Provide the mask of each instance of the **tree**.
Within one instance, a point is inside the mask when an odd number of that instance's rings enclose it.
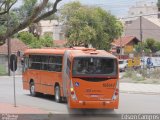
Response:
[[[145,43],[143,43],[139,42],[138,44],[134,46],[135,50],[136,53],[138,54],[142,53],[143,50],[145,53],[149,53],[151,50],[147,48],[146,47]]]
[[[36,48],[49,47],[53,47],[54,43],[53,45],[53,38],[51,36],[47,35],[47,34],[39,38],[39,39],[32,34],[33,33],[25,32],[21,32],[18,34],[18,38],[21,40],[27,45],[31,48]]]
[[[156,53],[154,52],[158,51],[158,45],[157,47],[158,43],[159,42],[157,42],[153,39],[152,38],[148,38],[147,40],[146,38],[145,45],[146,48],[151,50],[151,52]]]
[[[150,52],[154,53],[160,50],[160,42],[157,41],[152,38],[149,38],[145,40],[146,41],[142,43],[138,43],[138,45],[135,45],[135,49],[137,53],[140,53],[144,50],[145,53],[150,53]]]
[[[0,15],[4,15],[4,14],[8,13],[11,8],[17,1],[18,0],[1,0],[0,3]]]
[[[66,36],[68,39],[68,43],[71,45],[86,46],[90,44],[94,47],[98,49],[106,49],[106,50],[110,49],[110,44],[114,39],[119,37],[120,36],[121,36],[123,30],[122,23],[118,21],[115,17],[106,11],[101,8],[97,7],[92,7],[83,5],[79,2],[72,2],[63,6],[60,12],[61,16],[60,17],[63,22],[67,27],[66,32]]]
[[[1,34],[0,35],[0,44],[4,44],[6,39],[6,38],[10,37],[21,30],[27,27],[33,23],[37,23],[42,19],[46,18],[53,14],[57,11],[57,7],[58,3],[62,0],[55,0],[55,2],[53,2],[48,8],[49,0],[40,0],[42,1],[34,0],[23,0],[25,1],[24,4],[24,8],[26,4],[27,7],[28,7],[27,5],[30,5],[32,9],[26,9],[28,10],[23,13],[25,13],[23,19],[20,17],[19,21],[18,19],[18,24],[15,26],[10,27],[10,29],[6,30]],[[14,4],[18,1],[16,0],[2,0],[4,1],[0,2],[0,18],[1,16],[2,15],[6,15]],[[18,14],[21,12],[17,12],[17,16],[19,16]],[[7,6],[7,8],[3,7],[6,6]]]
[[[160,12],[160,5],[160,0],[158,0],[157,4],[158,10],[158,12],[159,12]],[[158,18],[160,18],[160,13],[158,14]]]
[[[39,39],[40,36],[42,32],[41,26],[40,22],[38,23],[32,23],[29,27],[29,32],[33,34],[33,35]]]
[[[160,12],[160,0],[158,0],[157,5],[157,6]]]

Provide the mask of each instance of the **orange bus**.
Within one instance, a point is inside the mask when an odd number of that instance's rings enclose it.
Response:
[[[81,50],[66,50],[64,54],[63,61],[62,80],[63,78],[63,93],[64,97],[66,97],[68,102],[68,106],[71,108],[101,108],[116,109],[118,108],[119,96],[119,78],[118,61],[116,57],[107,52],[103,50],[88,49],[85,49]]]
[[[35,96],[37,93],[41,93],[55,95],[55,101],[60,102],[64,98],[66,99],[70,108],[86,108],[90,109],[91,108],[98,109],[102,108],[107,109],[118,109],[119,99],[119,78],[118,61],[116,57],[109,53],[103,50],[90,49],[86,48],[75,48],[71,49],[40,49],[36,50],[36,49],[27,50],[24,55],[24,64],[23,81],[23,85],[24,89],[30,90],[31,95]]]

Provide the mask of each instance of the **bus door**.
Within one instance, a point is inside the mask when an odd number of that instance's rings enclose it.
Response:
[[[41,66],[41,60],[40,56],[36,55],[30,55],[29,58],[29,69],[28,76],[29,78],[27,79],[31,80],[31,78],[34,82],[35,86],[35,90],[38,92],[42,92],[41,85],[40,75],[41,73],[40,74]]]

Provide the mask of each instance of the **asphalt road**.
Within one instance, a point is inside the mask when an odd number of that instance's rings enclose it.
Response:
[[[108,110],[74,110],[68,109],[67,104],[65,103],[56,103],[54,100],[54,96],[50,96],[44,95],[37,97],[31,97],[28,91],[23,90],[22,85],[22,81],[21,77],[16,77],[16,95],[17,105],[21,105],[30,106],[44,110],[48,111],[50,113],[56,114],[54,113],[61,114],[111,114],[116,114],[121,113],[125,114],[130,113],[139,113],[137,114],[144,113],[160,113],[160,103],[159,105],[160,99],[160,95],[154,95],[136,94],[120,93],[120,100],[119,109],[117,110],[112,111]],[[12,77],[0,77],[0,102],[7,103],[14,103],[13,94],[13,81]]]

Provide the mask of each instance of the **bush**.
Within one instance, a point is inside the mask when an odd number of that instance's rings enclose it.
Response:
[[[143,71],[135,71],[134,69],[130,68],[129,67],[124,75],[124,77],[129,78],[130,78],[134,81],[143,81],[144,79],[144,78],[141,73]]]
[[[27,45],[31,48],[35,48],[48,47],[52,47],[53,45],[53,41],[52,37],[51,37],[48,35],[44,35],[44,36],[39,38],[39,39],[35,37],[32,33],[26,32],[22,32],[18,34],[18,38],[21,40]]]
[[[53,47],[53,41],[52,37],[48,35],[44,35],[44,36],[40,38],[40,43],[41,41],[42,46],[47,47]]]
[[[37,40],[36,36],[35,38],[34,35],[28,32],[21,32],[18,34],[18,38],[24,42],[24,43],[28,45],[32,44],[33,41]]]

